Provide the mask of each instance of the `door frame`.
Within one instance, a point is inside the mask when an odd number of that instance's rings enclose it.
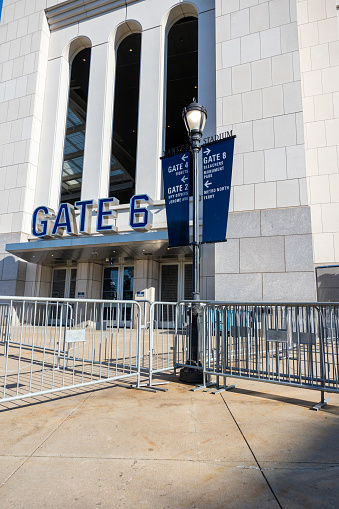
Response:
[[[160,262],[159,286],[160,301],[162,301],[162,266],[167,265],[178,265],[178,281],[177,298],[177,302],[184,300],[185,282],[185,265],[192,265],[192,261],[180,260],[176,261],[172,261],[168,260],[169,261]]]
[[[77,271],[77,267],[66,267],[63,265],[53,267],[50,294],[51,298],[52,298],[54,278],[54,274],[56,270],[65,270],[66,272],[64,291],[63,297],[58,298],[63,298],[70,299],[71,273],[72,269],[73,270]],[[50,325],[60,325],[60,317],[50,318]],[[61,324],[64,325],[66,316],[66,310],[65,306],[62,306],[62,317]],[[68,322],[70,323],[70,318],[68,318]]]
[[[167,260],[160,263],[159,280],[159,289],[160,301],[163,301],[162,292],[162,266],[169,265],[178,265],[178,279],[177,296],[177,300],[172,303],[179,302],[184,299],[185,285],[185,265],[192,265],[192,261],[184,260]],[[175,316],[174,320],[168,321],[163,321],[158,325],[164,328],[175,328]]]
[[[118,270],[117,301],[122,300],[123,294],[124,272],[125,267],[133,267],[133,289],[132,291],[134,296],[134,260],[133,264],[129,263],[119,263],[107,264],[103,266],[102,277],[102,287],[101,294],[103,299],[104,277],[104,272],[106,268],[117,268]],[[124,313],[124,305],[121,305],[119,314],[120,316],[119,325],[121,327],[125,326],[129,328],[131,324],[131,320],[125,320]],[[117,321],[116,317],[113,317],[113,320],[104,320],[105,326],[108,327],[112,326],[115,327],[117,326]],[[132,314],[132,308],[131,310],[131,316]]]

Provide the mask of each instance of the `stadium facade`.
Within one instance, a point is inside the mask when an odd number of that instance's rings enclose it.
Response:
[[[247,301],[296,301],[339,300],[339,35],[338,0],[196,0],[192,2],[168,0],[4,0],[0,28],[0,295],[4,295],[176,301],[190,296],[192,281],[192,254],[190,246],[169,249],[160,157],[189,142],[180,113],[195,96],[209,113],[203,137],[207,140],[232,133],[236,136],[227,242],[201,246],[201,295],[203,299]],[[147,225],[141,223],[147,214]]]

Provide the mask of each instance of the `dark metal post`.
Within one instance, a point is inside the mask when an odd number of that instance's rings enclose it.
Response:
[[[199,362],[199,352],[200,328],[202,311],[200,305],[200,247],[199,224],[199,169],[198,156],[201,149],[200,144],[207,116],[207,112],[205,108],[197,103],[194,97],[192,102],[188,107],[183,109],[183,119],[189,136],[192,154],[193,164],[193,261],[192,274],[193,278],[192,299],[193,303],[191,307],[189,349],[187,363],[192,366],[198,366]],[[203,383],[203,375],[202,370],[193,367],[180,369],[180,380],[193,383]]]
[[[193,281],[192,296],[192,301],[200,301],[200,247],[199,224],[199,171],[198,156],[200,149],[201,134],[195,132],[191,137],[191,146],[193,162],[193,258],[192,277]],[[192,309],[192,320],[191,349],[190,356],[191,360],[198,362],[199,346],[199,326],[200,304],[193,304]]]

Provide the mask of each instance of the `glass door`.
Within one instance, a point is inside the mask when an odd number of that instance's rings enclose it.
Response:
[[[51,297],[56,298],[75,298],[75,293],[77,272],[77,268],[57,268],[53,270],[53,275],[51,291]],[[66,323],[66,316],[68,321],[71,319],[72,311],[72,306],[68,302],[63,304],[51,304],[50,321],[52,325],[60,323],[60,318],[62,315],[62,324]]]
[[[112,301],[117,300],[133,300],[134,267],[116,266],[104,268],[103,283],[103,299]],[[104,319],[108,325],[116,326],[119,318],[120,327],[124,325],[129,326],[131,321],[131,311],[132,307],[127,304],[121,304],[118,309],[117,306],[111,306],[107,304],[104,309]]]
[[[184,299],[189,300],[191,299],[192,291],[192,264],[189,262],[180,262],[178,263],[166,263],[161,266],[161,276],[160,293],[162,302],[177,302]],[[173,306],[163,306],[162,315],[159,319],[163,327],[174,327],[175,319]]]
[[[113,301],[118,299],[119,267],[110,267],[104,269],[103,284],[103,299]],[[103,319],[110,324],[116,325],[117,314],[117,310],[116,306],[105,305],[104,310],[104,315]]]
[[[123,277],[122,296],[122,300],[133,300],[133,293],[134,271],[134,267],[123,267]],[[130,327],[131,318],[131,314],[132,306],[127,305],[123,305],[122,314],[122,318],[125,323],[126,320],[126,325]]]
[[[165,264],[161,266],[161,302],[177,302],[178,298],[178,286],[179,264]],[[173,306],[162,306],[161,312],[161,316],[157,317],[157,321],[161,324],[162,327],[168,328],[173,328],[175,323],[175,312]]]

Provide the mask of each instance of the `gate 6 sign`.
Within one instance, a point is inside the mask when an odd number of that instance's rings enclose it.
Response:
[[[31,232],[34,237],[41,238],[61,237],[66,234],[71,236],[98,234],[111,234],[118,233],[118,227],[114,223],[117,218],[118,212],[114,207],[119,206],[119,202],[116,198],[110,197],[96,200],[85,200],[76,202],[74,206],[68,203],[61,203],[57,213],[46,206],[40,206],[35,209],[32,216],[32,221]],[[153,201],[147,194],[133,195],[130,201],[130,227],[137,231],[147,231],[152,228],[153,216],[147,205],[153,205]],[[95,231],[93,231],[93,217],[96,217],[95,225]]]
[[[231,184],[234,144],[234,137],[209,145],[202,146],[203,168],[203,243],[226,241],[226,234]]]

